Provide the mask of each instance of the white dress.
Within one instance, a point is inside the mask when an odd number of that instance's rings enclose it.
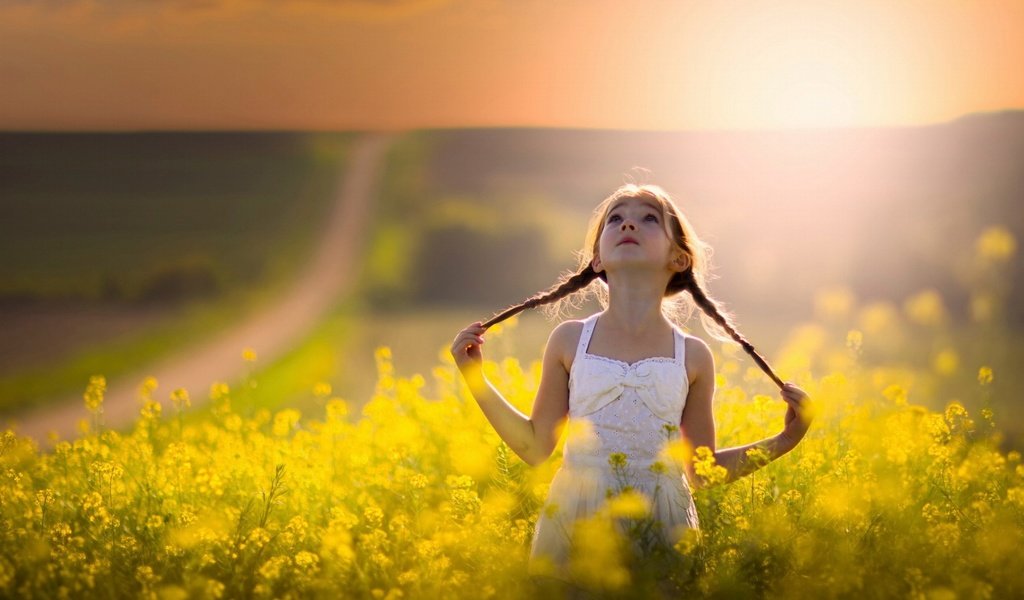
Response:
[[[600,312],[586,318],[569,376],[569,408],[570,432],[577,430],[583,420],[589,421],[583,428],[593,431],[591,436],[569,434],[564,447],[562,464],[552,479],[547,498],[536,523],[530,557],[530,574],[552,574],[538,559],[548,559],[555,568],[554,576],[566,579],[572,541],[572,527],[575,520],[593,515],[606,502],[606,490],[618,491],[622,485],[609,462],[609,454],[616,452],[625,453],[627,461],[628,484],[650,499],[650,516],[660,524],[660,539],[672,545],[686,528],[699,529],[699,523],[690,488],[681,466],[658,455],[668,440],[679,438],[679,426],[688,391],[688,381],[685,368],[685,334],[674,328],[674,357],[653,357],[630,363],[588,353],[589,343]],[[662,474],[648,469],[657,460],[667,468]],[[665,425],[675,426],[674,431],[666,431]]]

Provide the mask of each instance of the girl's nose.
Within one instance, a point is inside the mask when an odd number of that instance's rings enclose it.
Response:
[[[627,219],[623,221],[621,226],[622,230],[626,230],[627,228],[631,230],[635,230],[635,225],[632,221]]]

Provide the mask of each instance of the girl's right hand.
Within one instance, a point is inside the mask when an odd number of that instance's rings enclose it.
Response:
[[[463,329],[454,339],[450,351],[460,371],[464,371],[470,367],[479,367],[482,362],[481,346],[484,342],[482,335],[486,330],[479,321]]]

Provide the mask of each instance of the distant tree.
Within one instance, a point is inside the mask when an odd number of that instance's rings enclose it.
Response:
[[[524,226],[514,227],[493,232],[462,223],[453,223],[429,228],[423,233],[413,275],[415,280],[414,293],[419,302],[431,304],[462,305],[497,305],[510,302],[509,298],[525,297],[557,277],[558,269],[550,255],[545,234],[538,229]]]

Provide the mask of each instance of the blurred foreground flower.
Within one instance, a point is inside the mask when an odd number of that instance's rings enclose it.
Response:
[[[85,405],[88,410],[93,413],[97,413],[102,411],[102,406],[106,389],[106,379],[101,375],[91,376],[85,392],[83,396]]]
[[[997,263],[1007,261],[1016,252],[1016,240],[1011,231],[1002,226],[991,226],[983,231],[976,241],[976,251],[978,256],[986,261]]]

